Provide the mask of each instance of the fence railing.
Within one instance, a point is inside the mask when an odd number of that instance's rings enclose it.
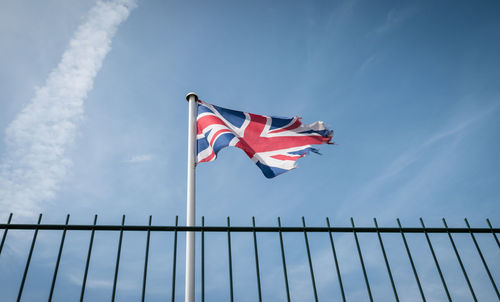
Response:
[[[3,232],[0,244],[0,261],[7,261],[2,253],[9,231],[18,230],[32,230],[33,234],[22,276],[10,276],[21,280],[17,292],[17,302],[22,300],[25,286],[39,231],[62,231],[55,263],[48,292],[48,301],[52,301],[64,247],[67,231],[90,231],[90,239],[88,243],[80,293],[80,301],[84,300],[94,242],[95,233],[105,231],[119,232],[119,236],[112,288],[111,301],[115,301],[123,238],[124,232],[146,232],[146,243],[144,247],[144,261],[142,275],[142,285],[141,300],[146,301],[151,232],[166,232],[173,233],[172,258],[171,300],[175,301],[176,293],[178,243],[178,232],[196,231],[201,237],[199,249],[201,256],[199,269],[201,290],[199,295],[202,302],[206,299],[205,287],[206,279],[205,273],[206,259],[205,249],[207,242],[206,233],[217,232],[227,234],[227,252],[229,300],[234,302],[233,275],[233,252],[231,238],[236,233],[249,233],[253,239],[253,260],[255,264],[255,278],[258,301],[263,301],[261,267],[259,256],[262,251],[259,247],[258,240],[259,234],[268,233],[278,233],[281,259],[282,274],[287,301],[293,300],[290,289],[284,233],[302,233],[307,257],[308,271],[312,293],[310,300],[319,301],[309,237],[313,233],[323,233],[327,235],[331,255],[334,265],[332,269],[342,301],[346,301],[346,290],[343,284],[343,276],[334,237],[338,234],[352,234],[355,242],[355,253],[359,259],[364,282],[365,293],[370,301],[374,301],[371,284],[359,238],[359,233],[375,234],[383,259],[384,273],[389,278],[391,286],[391,295],[395,301],[400,301],[402,294],[396,285],[395,277],[383,238],[384,234],[397,234],[404,245],[405,256],[411,267],[412,275],[420,296],[418,300],[426,301],[426,292],[407,239],[408,234],[423,234],[439,277],[441,287],[448,301],[452,301],[452,296],[431,240],[431,234],[444,234],[448,238],[466,284],[469,295],[474,301],[478,301],[477,293],[473,286],[466,266],[463,261],[463,256],[455,243],[454,236],[461,234],[468,235],[481,262],[482,268],[486,273],[491,287],[500,302],[500,295],[490,267],[476,238],[477,234],[491,234],[491,238],[496,244],[496,248],[500,249],[500,243],[497,235],[500,229],[492,226],[490,220],[486,219],[487,227],[471,227],[466,218],[464,227],[448,227],[446,220],[442,219],[443,227],[426,227],[423,221],[420,217],[420,227],[403,227],[397,218],[397,227],[381,227],[374,218],[374,226],[368,227],[355,226],[354,221],[351,217],[351,226],[333,226],[327,217],[324,227],[308,227],[303,217],[301,227],[283,227],[279,217],[276,226],[256,226],[254,217],[251,226],[232,226],[228,217],[226,226],[206,226],[203,216],[199,227],[178,226],[178,216],[175,220],[175,225],[161,226],[152,225],[152,219],[150,215],[148,225],[126,225],[124,214],[120,225],[98,225],[98,215],[94,216],[93,225],[69,224],[70,215],[67,215],[65,224],[42,224],[42,215],[40,213],[37,224],[12,224],[12,213],[6,223],[1,223],[0,228]],[[500,259],[492,264],[498,267]],[[0,275],[6,272],[0,271]]]

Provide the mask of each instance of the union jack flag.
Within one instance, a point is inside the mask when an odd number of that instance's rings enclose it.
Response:
[[[330,142],[333,136],[333,131],[326,128],[323,122],[319,121],[308,125],[302,125],[300,117],[282,118],[259,115],[227,109],[209,104],[199,100],[198,104],[197,127],[197,163],[213,161],[221,149],[230,146],[238,147],[244,151],[247,155],[261,170],[267,178],[272,178],[296,167],[296,161],[311,151],[317,153],[319,151],[311,146]]]

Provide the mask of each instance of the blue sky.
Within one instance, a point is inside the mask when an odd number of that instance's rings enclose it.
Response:
[[[309,225],[323,225],[327,215],[338,225],[348,225],[352,215],[359,225],[371,225],[375,216],[381,225],[394,226],[396,216],[406,225],[418,225],[418,217],[425,217],[427,224],[439,226],[444,216],[452,226],[463,226],[463,217],[468,217],[472,225],[485,226],[484,218],[489,217],[494,225],[499,226],[500,166],[500,65],[499,4],[494,1],[282,1],[114,1],[96,6],[95,1],[5,1],[0,4],[0,168],[0,220],[5,221],[9,212],[14,211],[14,222],[34,222],[39,211],[44,213],[44,223],[62,223],[67,212],[72,214],[72,223],[91,223],[93,214],[100,214],[100,223],[119,223],[123,213],[129,224],[145,224],[151,213],[155,224],[173,224],[175,214],[184,224],[186,180],[187,118],[186,92],[193,91],[204,101],[233,109],[268,115],[301,116],[306,124],[322,120],[335,131],[335,146],[321,146],[322,156],[311,155],[299,160],[299,168],[271,180],[265,178],[240,149],[224,149],[215,162],[197,166],[197,221],[203,214],[209,225],[223,225],[228,215],[236,225],[249,225],[254,215],[259,225],[275,225],[279,215],[285,225],[296,226],[304,215]]]

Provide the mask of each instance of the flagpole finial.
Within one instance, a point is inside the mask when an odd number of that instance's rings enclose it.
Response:
[[[198,102],[198,97],[194,92],[190,92],[186,95],[186,99],[189,103],[189,100],[190,96],[194,96],[196,102],[197,100]]]

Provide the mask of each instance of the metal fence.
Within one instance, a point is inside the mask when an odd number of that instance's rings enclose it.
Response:
[[[357,254],[363,275],[365,289],[369,301],[373,301],[372,289],[365,264],[365,260],[358,236],[362,233],[371,234],[378,239],[378,244],[384,260],[384,272],[390,281],[393,299],[398,302],[405,293],[398,292],[392,267],[384,243],[383,234],[397,234],[404,245],[406,253],[405,257],[411,266],[412,276],[418,288],[419,297],[415,300],[426,301],[426,291],[414,261],[414,257],[407,241],[407,235],[414,233],[423,234],[439,277],[442,289],[445,293],[448,301],[452,301],[452,297],[431,239],[432,234],[446,234],[467,285],[470,296],[474,301],[478,301],[477,293],[472,284],[468,272],[454,238],[458,234],[465,234],[469,236],[482,263],[482,269],[486,272],[492,289],[500,302],[500,295],[492,273],[476,237],[479,234],[491,234],[491,238],[500,250],[500,243],[497,236],[500,230],[492,226],[489,219],[485,219],[488,227],[471,227],[466,218],[464,227],[448,227],[446,220],[442,219],[443,227],[426,227],[423,221],[420,217],[420,227],[403,227],[397,218],[397,227],[380,227],[374,218],[374,226],[368,227],[355,226],[354,221],[351,217],[351,226],[345,227],[333,226],[327,217],[324,227],[308,227],[303,217],[301,227],[283,227],[279,217],[276,226],[267,227],[257,226],[253,217],[251,226],[232,226],[228,217],[226,226],[205,226],[204,216],[200,226],[191,227],[179,226],[177,217],[173,226],[154,226],[150,215],[148,225],[125,225],[125,215],[123,215],[121,225],[100,225],[96,214],[92,225],[77,225],[68,223],[71,215],[67,215],[65,224],[42,224],[42,215],[40,213],[37,224],[12,224],[12,214],[9,215],[7,223],[0,224],[0,228],[3,232],[0,244],[0,261],[6,240],[10,230],[32,230],[33,234],[22,276],[11,276],[21,278],[16,301],[21,301],[39,230],[62,231],[55,264],[48,293],[48,300],[52,302],[67,231],[89,231],[90,235],[81,286],[80,301],[84,301],[90,262],[94,245],[95,232],[119,232],[119,236],[112,289],[111,301],[115,301],[123,237],[124,232],[146,232],[146,243],[144,247],[144,259],[141,300],[145,302],[148,277],[148,262],[152,232],[168,232],[174,234],[172,245],[171,300],[175,301],[176,289],[178,245],[178,233],[190,231],[198,233],[201,238],[201,245],[199,249],[201,256],[201,267],[199,267],[201,291],[198,298],[202,301],[206,300],[205,287],[206,280],[205,271],[206,261],[205,257],[206,233],[214,232],[227,234],[227,252],[229,301],[234,301],[233,276],[233,252],[231,238],[236,233],[247,233],[253,237],[253,260],[255,264],[255,278],[258,301],[262,301],[261,266],[259,262],[259,254],[263,252],[258,245],[258,234],[269,233],[278,234],[281,257],[282,274],[287,301],[295,300],[290,291],[287,261],[287,253],[283,233],[303,234],[303,242],[307,256],[308,276],[312,290],[310,301],[319,301],[309,237],[313,233],[323,233],[328,235],[330,252],[334,263],[331,270],[336,277],[335,283],[340,292],[341,300],[346,302],[346,292],[343,282],[343,277],[339,264],[339,259],[334,237],[338,234],[352,234],[356,247],[353,253]],[[498,261],[492,265],[499,265]]]

